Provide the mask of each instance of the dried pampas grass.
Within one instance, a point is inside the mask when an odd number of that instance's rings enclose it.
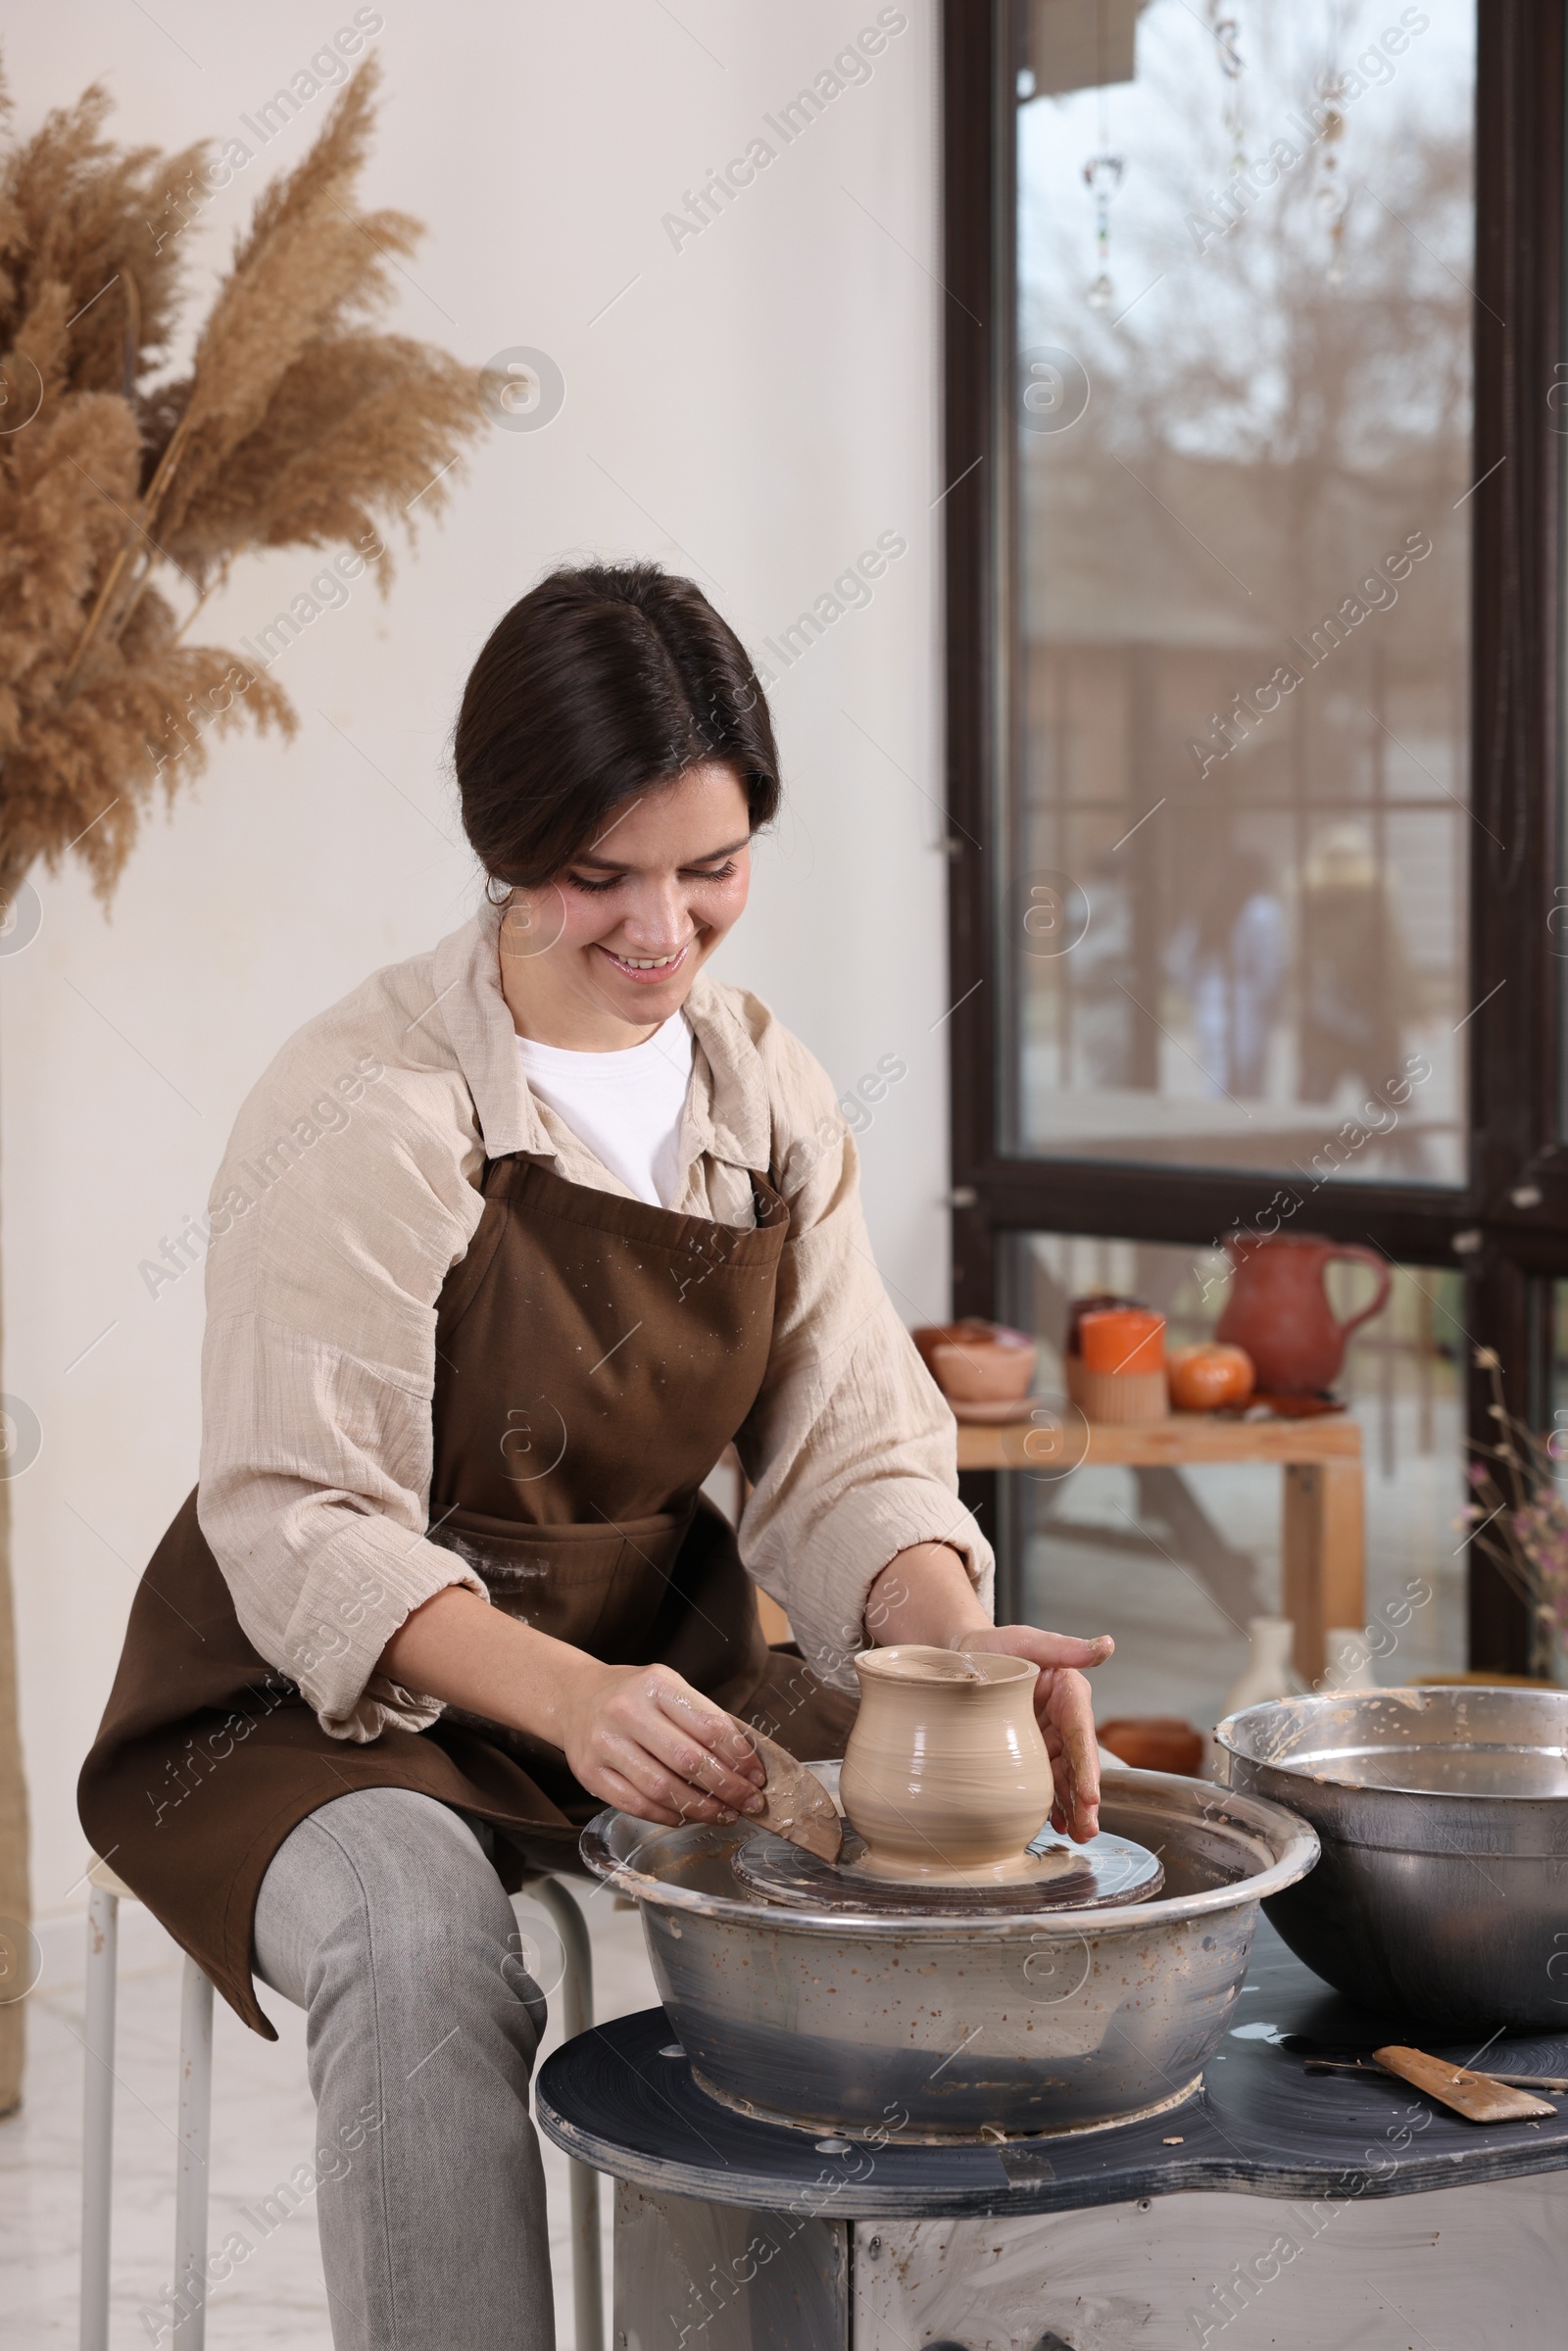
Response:
[[[0,159],[0,905],[38,857],[52,866],[74,848],[106,899],[126,861],[148,796],[202,771],[210,737],[245,722],[292,734],[296,715],[276,681],[236,656],[181,641],[205,599],[248,550],[375,543],[416,497],[422,514],[443,507],[464,446],[484,419],[482,377],[439,349],[370,329],[393,290],[392,268],[422,232],[407,215],[360,210],[356,184],[369,145],[377,67],[368,60],[344,89],[303,163],[265,189],[198,338],[190,375],[168,381],[170,344],[180,309],[180,236],[170,231],[207,171],[207,151],[118,150],[101,136],[109,100],[97,85]]]

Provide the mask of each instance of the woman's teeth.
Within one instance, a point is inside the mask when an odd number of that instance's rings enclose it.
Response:
[[[642,972],[662,970],[675,966],[683,959],[686,950],[684,946],[679,950],[660,958],[638,958],[618,954],[614,951],[606,949],[606,953],[622,967],[634,971]]]

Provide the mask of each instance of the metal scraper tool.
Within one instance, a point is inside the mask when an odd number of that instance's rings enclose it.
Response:
[[[748,1725],[738,1725],[763,1764],[766,1777],[764,1788],[765,1811],[742,1817],[830,1863],[839,1860],[843,1839],[843,1824],[826,1788],[811,1771],[789,1754],[782,1746]]]

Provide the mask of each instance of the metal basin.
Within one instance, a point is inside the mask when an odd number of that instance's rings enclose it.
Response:
[[[1313,1832],[1280,1808],[1196,1781],[1126,1770],[1104,1776],[1101,1813],[1106,1829],[1158,1852],[1166,1874],[1162,1897],[1110,1910],[1003,1915],[982,1911],[962,1920],[788,1910],[747,1895],[730,1863],[749,1827],[658,1829],[612,1810],[598,1816],[581,1838],[586,1864],[639,1903],[653,1971],[675,2033],[703,2088],[736,2110],[797,2127],[916,2141],[1095,2130],[1176,2105],[1191,2093],[1230,2023],[1249,1960],[1260,1899],[1299,1880],[1316,1858]],[[815,1766],[831,1788],[837,1767]]]
[[[1323,1856],[1309,1881],[1272,1894],[1266,1905],[1273,1924],[1304,1963],[1362,2007],[1469,2032],[1568,2030],[1568,1692],[1464,1686],[1286,1699],[1246,1709],[1218,1727],[1233,1789],[1288,1805],[1313,1824]]]

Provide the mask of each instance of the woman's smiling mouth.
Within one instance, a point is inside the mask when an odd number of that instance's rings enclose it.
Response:
[[[676,952],[657,959],[635,958],[618,955],[601,944],[598,948],[616,968],[637,984],[656,984],[676,972],[684,962],[693,941],[687,941]]]

